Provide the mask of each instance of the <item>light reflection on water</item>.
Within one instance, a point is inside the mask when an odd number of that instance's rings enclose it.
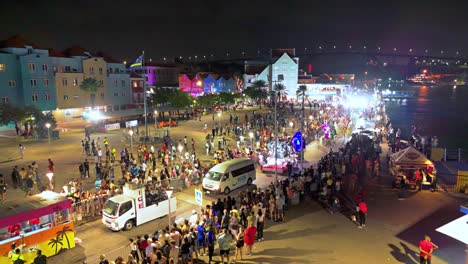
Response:
[[[440,145],[452,148],[460,147],[468,150],[468,141],[464,139],[468,136],[468,86],[458,86],[454,90],[453,86],[441,86],[437,87],[417,86],[408,86],[398,87],[394,90],[401,90],[406,91],[411,90],[416,91],[415,97],[404,100],[396,100],[384,101],[387,107],[387,111],[391,119],[392,124],[395,129],[400,128],[406,136],[410,136],[410,127],[413,123],[417,126],[421,135],[434,136],[438,136]]]

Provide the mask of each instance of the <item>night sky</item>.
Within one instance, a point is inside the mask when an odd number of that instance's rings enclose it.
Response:
[[[77,45],[96,51],[103,51],[118,59],[135,58],[142,50],[146,51],[147,57],[156,60],[165,57],[214,54],[219,57],[228,51],[233,55],[245,51],[249,54],[267,50],[272,47],[295,47],[301,51],[321,45],[331,47],[344,48],[348,45],[374,47],[378,45],[388,49],[395,47],[407,51],[410,47],[417,52],[427,49],[447,54],[459,51],[466,56],[468,52],[468,16],[464,14],[468,8],[466,1],[433,1],[399,0],[387,1],[325,0],[321,1],[265,0],[234,1],[218,0],[174,0],[170,1],[152,0],[90,0],[60,1],[50,0],[38,1],[0,0],[0,40],[18,34],[42,47],[61,49]]]

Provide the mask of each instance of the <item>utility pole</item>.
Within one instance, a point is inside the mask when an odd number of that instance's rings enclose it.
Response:
[[[144,114],[145,130],[145,134],[144,139],[146,143],[146,141],[148,134],[147,114],[147,102],[146,83],[146,72],[144,66],[144,50],[142,53],[142,68],[144,80],[143,84],[144,100]]]
[[[272,78],[273,72],[273,67],[272,58],[270,57],[269,71],[268,78],[268,82],[270,93],[270,98],[273,98],[274,102],[274,141],[275,139],[274,146],[274,163],[275,161],[274,168],[275,182],[278,182],[277,161],[277,144],[278,140],[277,115],[277,107],[276,92],[274,92],[273,85],[273,76]]]

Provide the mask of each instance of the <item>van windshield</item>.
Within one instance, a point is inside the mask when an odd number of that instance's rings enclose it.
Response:
[[[213,172],[211,171],[207,173],[205,177],[210,180],[216,181],[220,181],[222,178],[224,174],[223,173],[215,172]]]
[[[111,200],[107,200],[104,205],[103,211],[107,214],[112,216],[116,216],[119,205],[118,203],[114,202]]]

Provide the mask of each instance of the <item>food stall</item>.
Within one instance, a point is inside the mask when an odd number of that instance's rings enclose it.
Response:
[[[74,227],[72,219],[72,205],[71,200],[51,191],[45,191],[39,194],[34,195],[21,202],[15,201],[8,201],[0,205],[0,263],[11,263],[7,256],[12,247],[19,248],[27,263],[31,263],[36,256],[36,252],[39,248],[47,257],[57,254],[63,250],[75,247]]]
[[[435,180],[436,174],[436,170],[433,162],[413,147],[411,146],[406,148],[395,153],[390,156],[390,172],[395,178],[402,177],[407,179],[409,183],[413,183],[417,174],[419,169],[421,169],[421,178],[423,186],[430,186]]]

